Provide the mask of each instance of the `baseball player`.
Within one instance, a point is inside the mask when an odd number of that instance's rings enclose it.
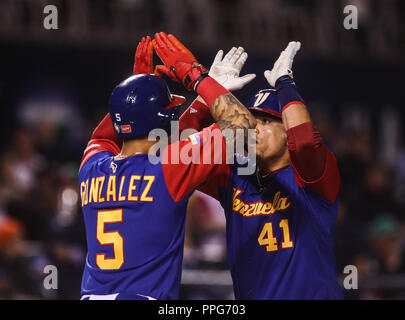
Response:
[[[153,49],[150,37],[143,38],[139,44],[135,56],[134,75],[119,84],[113,91],[109,100],[109,113],[95,129],[84,153],[79,171],[79,182],[82,208],[85,224],[88,251],[82,281],[82,299],[178,299],[181,275],[186,207],[189,198],[196,187],[204,183],[209,175],[215,175],[224,162],[226,148],[220,129],[226,127],[244,129],[254,128],[255,120],[248,110],[223,87],[210,77],[206,69],[198,63],[194,56],[174,37],[159,32],[155,37],[155,49],[166,64],[156,69],[185,84],[188,89],[196,91],[208,105],[215,105],[214,117],[217,122],[186,140],[170,144],[161,153],[162,158],[171,160],[173,154],[182,153],[191,154],[190,161],[171,161],[154,164],[149,161],[148,152],[156,142],[148,140],[148,133],[153,129],[169,130],[171,120],[176,119],[176,109],[185,101],[183,97],[172,95],[163,79],[153,73],[152,58]],[[198,152],[208,145],[212,148],[210,163],[203,163],[203,152]],[[221,152],[215,152],[214,147],[219,145]]]
[[[297,89],[292,77],[291,68],[295,54],[300,48],[300,42],[290,42],[275,63],[272,70],[265,71],[264,75],[272,89],[259,90],[250,100],[247,106],[256,119],[256,174],[242,176],[237,173],[237,164],[230,166],[223,166],[198,189],[218,199],[224,208],[226,217],[227,251],[236,299],[342,299],[342,292],[337,280],[337,274],[333,249],[335,226],[338,208],[338,196],[340,181],[336,159],[322,141],[320,134],[313,124],[304,102]],[[221,50],[215,59],[210,71],[212,77],[220,80],[237,82],[240,69],[229,57],[223,60]],[[181,117],[183,129],[189,121],[194,128],[198,128],[198,121],[207,121],[210,109],[199,106],[198,113],[190,114],[189,110]],[[231,56],[243,53],[243,48],[232,48]]]

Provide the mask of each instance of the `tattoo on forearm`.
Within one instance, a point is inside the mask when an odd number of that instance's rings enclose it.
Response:
[[[211,107],[211,113],[214,119],[221,130],[228,129],[254,129],[256,125],[256,121],[252,114],[248,111],[246,107],[241,103],[231,94],[227,94],[219,97],[214,101]]]
[[[256,128],[256,120],[243,104],[238,101],[232,94],[227,94],[219,97],[214,101],[210,108],[212,116],[221,130],[225,138],[227,146],[227,151],[229,157],[233,157],[234,150],[238,148],[236,143],[238,135],[242,140],[242,151],[247,144],[249,139],[248,130]]]

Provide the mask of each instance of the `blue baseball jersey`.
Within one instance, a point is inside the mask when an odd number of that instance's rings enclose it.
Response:
[[[331,151],[327,155],[327,163],[324,175],[312,185],[304,183],[291,165],[273,173],[265,179],[259,179],[257,173],[250,175],[238,175],[238,161],[235,159],[235,165],[223,169],[222,173],[206,182],[199,190],[217,198],[225,210],[226,220],[227,253],[236,299],[284,299],[343,299],[342,290],[337,281],[337,273],[334,252],[335,227],[338,209],[338,201],[325,184],[339,184],[336,163]]]
[[[148,155],[139,155],[116,161],[110,152],[99,152],[87,161],[80,171],[79,180],[83,197],[83,209],[88,249],[82,285],[82,294],[109,294],[113,292],[153,297],[159,299],[175,299],[178,291],[181,277],[185,216],[188,196],[175,203],[167,188],[160,164],[153,165],[148,160]]]
[[[119,147],[112,139],[98,138],[90,141],[84,155],[79,173],[79,182],[82,208],[85,225],[88,251],[82,281],[82,296],[112,296],[125,299],[177,299],[180,285],[184,242],[184,233],[185,217],[188,199],[197,186],[203,183],[207,175],[213,174],[218,166],[213,161],[211,165],[200,165],[178,161],[153,164],[145,154],[136,155],[115,161],[114,157],[119,151]],[[169,145],[162,153],[162,158],[170,159],[170,152],[178,153],[186,148],[190,151],[201,148],[214,137],[210,131],[218,128],[213,125],[186,141],[182,141]],[[106,119],[104,126],[111,126],[110,120]],[[199,157],[201,152],[194,152]]]
[[[233,281],[235,297],[241,299],[343,299],[342,289],[337,281],[337,273],[334,252],[335,227],[338,209],[338,198],[340,179],[336,160],[332,152],[323,145],[319,134],[310,121],[287,131],[288,149],[290,153],[290,166],[280,169],[262,180],[257,173],[247,176],[238,174],[239,163],[247,162],[242,156],[235,156],[234,165],[223,165],[211,175],[203,185],[199,186],[199,190],[219,200],[225,211],[228,260]],[[193,104],[182,116],[182,128],[189,126],[197,129],[210,118],[209,108]],[[295,165],[302,171],[303,163],[312,174],[305,176],[312,176],[313,169],[321,167],[320,158],[323,162],[323,172],[318,179],[308,181],[301,176]],[[300,141],[299,137],[310,138],[311,149],[306,147],[304,152],[297,152]],[[258,108],[279,117],[267,108]],[[325,151],[319,158],[319,150]],[[296,162],[298,153],[301,161]]]

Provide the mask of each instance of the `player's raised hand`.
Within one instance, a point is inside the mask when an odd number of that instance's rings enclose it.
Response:
[[[145,73],[153,73],[153,47],[152,42],[150,36],[142,37],[142,39],[139,43],[136,50],[134,60],[133,75]]]
[[[275,62],[272,70],[266,70],[264,73],[265,78],[272,87],[275,87],[275,84],[278,78],[285,75],[289,75],[292,79],[293,76],[291,68],[292,68],[293,60],[297,52],[301,48],[301,43],[297,41],[291,41],[288,45],[284,51],[282,51],[279,57]]]
[[[194,56],[176,37],[171,34],[170,33],[167,37],[170,41],[177,49],[181,51],[187,55],[193,60],[197,61],[197,60]],[[171,72],[167,66],[163,65],[157,65],[155,68],[155,72],[154,70],[155,75],[161,76],[165,74],[175,81],[179,81],[178,80],[175,75]],[[152,43],[154,48],[156,48],[157,47],[156,40],[157,39],[153,39]]]
[[[165,73],[171,78],[182,83],[190,90],[195,90],[200,81],[206,76],[209,75],[207,69],[200,64],[198,62],[192,53],[177,39],[172,35],[167,35],[163,32],[155,33],[155,37],[153,44],[156,52],[164,64],[165,68],[161,67],[155,69],[155,73]]]
[[[238,48],[234,47],[223,57],[223,50],[219,50],[210,68],[209,72],[209,76],[214,79],[224,87],[230,91],[238,90],[244,87],[248,83],[252,81],[256,76],[255,74],[248,74],[239,78],[239,75],[247,59],[248,55],[241,46]]]

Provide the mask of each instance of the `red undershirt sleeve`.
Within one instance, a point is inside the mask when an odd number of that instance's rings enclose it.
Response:
[[[336,159],[333,154],[324,144],[319,132],[310,121],[287,130],[287,137],[290,160],[296,174],[297,184],[301,187],[307,187],[326,199],[331,202],[335,202],[339,193],[340,183],[340,177]]]
[[[197,188],[197,190],[202,192],[210,196],[219,201],[219,192],[221,188],[227,188],[228,186],[230,174],[230,167],[228,164],[227,166],[219,167],[212,173],[202,185]]]
[[[187,129],[193,129],[197,131],[200,131],[212,124],[213,121],[209,107],[203,103],[195,99],[192,104],[188,108],[181,116],[179,119],[179,128],[180,134]]]
[[[162,169],[168,190],[174,201],[178,202],[183,199],[198,187],[205,183],[209,177],[218,177],[216,188],[227,185],[230,172],[229,166],[226,163],[226,149],[225,140],[218,126],[214,124],[200,132],[190,136],[188,140],[178,141],[165,148],[162,153]],[[215,191],[210,194],[216,195]]]
[[[122,143],[122,139],[118,138],[115,133],[113,127],[112,121],[108,113],[93,132],[90,140],[88,143],[83,155],[80,167],[81,168],[86,161],[95,154],[102,151],[108,151],[116,155],[120,152],[120,150]]]

